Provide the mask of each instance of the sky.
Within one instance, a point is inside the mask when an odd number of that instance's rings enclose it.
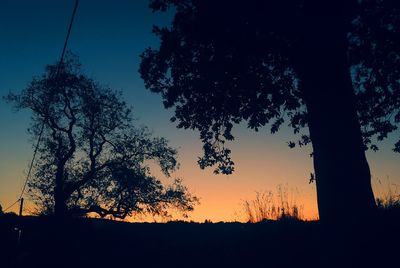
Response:
[[[152,25],[168,25],[172,17],[172,13],[152,13],[146,0],[81,0],[78,9],[67,49],[79,55],[85,73],[100,82],[123,92],[123,98],[133,109],[138,125],[146,125],[158,136],[166,137],[179,151],[180,168],[173,176],[181,177],[191,192],[200,198],[200,203],[190,215],[189,220],[200,221],[208,220],[219,221],[245,220],[242,205],[244,200],[255,199],[256,192],[275,191],[279,184],[287,188],[290,199],[303,209],[304,217],[315,218],[317,214],[315,184],[309,184],[310,173],[313,172],[312,160],[309,156],[312,148],[290,149],[286,143],[293,138],[292,131],[285,127],[277,134],[271,135],[268,127],[255,132],[241,125],[234,128],[235,141],[231,145],[233,159],[236,163],[234,175],[214,175],[211,169],[201,170],[197,164],[197,159],[201,154],[201,144],[197,131],[177,129],[175,124],[170,122],[173,111],[164,109],[160,96],[146,90],[138,72],[140,61],[139,55],[148,47],[158,47],[158,39],[151,33]],[[26,87],[33,76],[42,75],[45,65],[53,63],[59,59],[74,4],[74,0],[0,0],[0,95],[4,97],[9,91],[16,92]],[[19,197],[33,153],[32,142],[27,132],[30,120],[30,111],[15,112],[10,105],[0,99],[0,203],[4,209]],[[400,155],[393,153],[390,148],[395,139],[390,139],[381,146],[381,150],[375,153],[368,152],[367,157],[370,165],[375,194],[382,195],[390,184],[395,191],[400,183]]]

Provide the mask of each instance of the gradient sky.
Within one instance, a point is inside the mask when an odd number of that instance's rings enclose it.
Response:
[[[190,191],[201,198],[201,203],[191,215],[191,220],[202,221],[209,219],[216,221],[226,221],[240,219],[242,200],[254,198],[256,191],[275,190],[278,184],[286,185],[298,205],[303,206],[305,217],[313,217],[317,216],[315,184],[308,184],[309,175],[312,170],[312,159],[308,156],[312,148],[289,149],[285,143],[293,138],[290,129],[284,128],[275,135],[270,135],[269,129],[265,128],[256,133],[241,125],[233,129],[237,139],[232,144],[233,158],[236,163],[236,171],[232,176],[213,175],[211,169],[202,170],[196,165],[197,157],[202,153],[198,132],[178,129],[169,120],[173,112],[163,108],[160,96],[146,91],[138,73],[139,55],[147,46],[158,46],[158,40],[151,32],[152,25],[167,25],[171,19],[171,14],[153,13],[148,9],[146,0],[81,0],[76,17],[68,46],[71,51],[79,55],[85,72],[98,81],[122,92],[127,103],[134,106],[134,114],[138,119],[138,124],[147,125],[157,135],[167,137],[173,145],[179,148],[179,160],[182,166],[175,175],[183,178]],[[59,58],[73,6],[75,0],[1,0],[0,5],[0,95],[4,97],[10,90],[16,92],[25,87],[33,76],[43,74],[45,64],[53,63]],[[14,113],[10,105],[1,100],[0,111],[0,203],[4,208],[17,199],[25,179],[27,168],[33,153],[31,142],[26,130],[29,125],[30,111]],[[400,155],[390,151],[394,140],[389,140],[378,153],[367,153],[373,177],[374,191],[382,195],[389,182],[394,190],[400,183]],[[378,183],[379,178],[383,186]]]

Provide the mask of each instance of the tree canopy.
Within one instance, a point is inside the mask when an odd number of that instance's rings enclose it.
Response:
[[[164,11],[173,7],[176,12],[171,27],[154,27],[153,32],[162,40],[159,49],[149,48],[142,54],[141,74],[148,89],[162,94],[166,108],[176,107],[172,121],[178,120],[178,127],[199,129],[204,146],[204,156],[198,161],[201,167],[217,165],[216,172],[229,173],[233,172],[233,162],[230,157],[230,150],[225,147],[225,142],[234,139],[231,131],[233,125],[245,120],[249,128],[257,130],[269,123],[273,134],[286,120],[295,133],[301,133],[298,142],[289,141],[289,146],[304,145],[311,141],[307,131],[302,129],[308,126],[307,109],[304,102],[304,92],[298,85],[303,79],[302,73],[309,59],[303,55],[319,50],[326,36],[344,33],[348,39],[347,47],[349,67],[357,100],[357,111],[366,148],[378,149],[375,140],[383,140],[391,132],[397,129],[400,118],[400,63],[398,30],[400,26],[400,1],[390,0],[335,1],[264,1],[152,0],[150,6],[157,11]],[[400,152],[400,142],[396,142],[394,150]]]
[[[34,78],[27,88],[16,94],[11,93],[5,98],[19,109],[28,109],[32,111],[32,124],[29,131],[34,139],[41,137],[38,149],[38,159],[35,164],[33,175],[28,183],[30,195],[42,214],[77,215],[85,215],[89,213],[96,213],[102,217],[109,215],[119,218],[145,213],[167,216],[170,208],[175,208],[184,213],[192,210],[198,199],[190,194],[179,178],[174,179],[172,184],[165,185],[153,175],[150,169],[150,163],[156,163],[166,177],[170,177],[172,172],[177,169],[177,150],[170,146],[165,138],[156,137],[145,127],[135,127],[131,110],[121,98],[120,93],[102,85],[85,75],[76,56],[69,54],[66,60],[60,64],[49,65],[41,77]]]
[[[362,0],[356,14],[354,15],[352,23],[352,31],[348,33],[349,47],[349,57],[353,79],[354,87],[357,97],[357,107],[359,119],[361,124],[365,143],[373,150],[379,149],[373,139],[381,141],[387,137],[389,133],[397,130],[400,122],[400,42],[399,38],[400,18],[400,2],[395,0]],[[400,153],[400,138],[394,145],[393,151]]]
[[[198,160],[201,168],[215,166],[215,173],[231,174],[235,168],[226,142],[234,139],[232,131],[233,125],[245,121],[250,129],[257,130],[269,124],[272,133],[276,133],[284,122],[293,129],[295,134],[299,134],[297,142],[289,141],[289,146],[312,144],[314,169],[320,218],[326,222],[335,222],[342,218],[357,220],[375,215],[376,206],[371,185],[371,174],[365,154],[366,149],[378,150],[376,142],[384,139],[397,128],[400,121],[400,76],[399,69],[400,57],[398,31],[400,27],[400,2],[395,0],[281,0],[220,1],[204,0],[152,0],[149,6],[156,11],[175,10],[175,15],[170,27],[154,27],[153,31],[161,41],[159,48],[149,48],[143,52],[140,72],[147,88],[162,95],[165,108],[175,108],[175,114],[171,119],[178,122],[178,127],[199,130],[203,145],[204,155]],[[394,151],[399,152],[400,142],[396,142]],[[355,209],[350,212],[347,206],[351,203]]]

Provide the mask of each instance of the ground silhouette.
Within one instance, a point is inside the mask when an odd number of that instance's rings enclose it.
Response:
[[[0,218],[1,243],[2,247],[0,262],[1,267],[133,267],[395,267],[399,264],[397,258],[400,235],[398,231],[399,216],[388,215],[380,217],[385,220],[375,224],[368,231],[370,235],[366,237],[350,229],[337,233],[324,229],[320,222],[282,221],[268,221],[256,224],[236,223],[196,223],[174,222],[165,224],[149,223],[130,223],[96,219],[73,219],[61,225],[56,223],[55,219],[43,217],[19,217],[10,215]],[[18,233],[16,226],[23,230],[20,244],[16,244]]]

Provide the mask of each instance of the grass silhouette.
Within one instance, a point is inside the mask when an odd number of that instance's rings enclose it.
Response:
[[[396,184],[391,182],[389,178],[388,177],[384,180],[382,180],[378,178],[376,179],[376,183],[375,188],[377,189],[376,191],[377,198],[376,196],[376,201],[378,208],[382,211],[391,211],[400,213],[400,192],[399,185]]]
[[[272,192],[273,191],[256,192],[256,196],[255,199],[243,201],[242,205],[243,207],[243,213],[245,217],[247,222],[254,223],[271,220],[305,220],[303,213],[303,206],[298,205],[292,189],[290,198],[289,196],[289,189],[287,185],[281,185],[281,184],[277,186],[276,193]]]

